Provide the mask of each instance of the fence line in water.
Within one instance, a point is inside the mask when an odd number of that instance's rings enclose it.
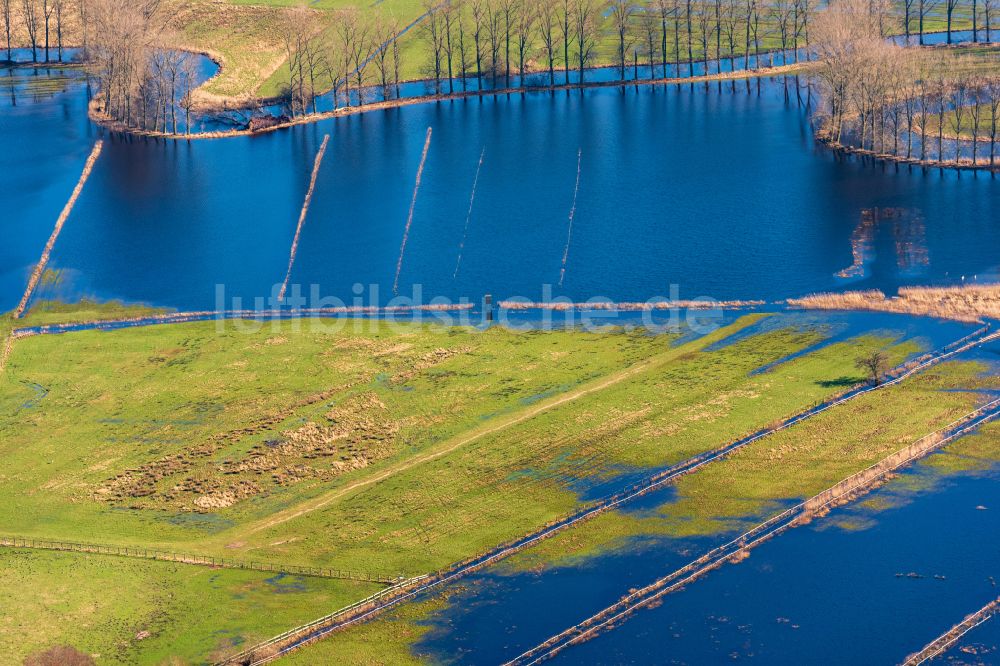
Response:
[[[485,553],[454,564],[446,570],[412,579],[413,585],[401,584],[394,590],[399,594],[381,595],[377,601],[355,605],[309,624],[308,634],[293,630],[259,645],[263,652],[251,648],[242,654],[254,656],[252,660],[238,663],[257,664],[266,663],[336,631],[364,622],[385,611],[499,561],[571,527],[647,494],[728,455],[734,451],[861,395],[894,385],[922,370],[935,365],[971,348],[1000,338],[1000,333],[989,334],[990,326],[986,325],[917,361],[898,367],[893,378],[879,385],[859,388],[793,416],[779,424],[714,450],[708,451],[656,472],[651,476],[618,492],[600,499],[574,513],[552,522],[530,534],[502,544]]]
[[[23,314],[33,293],[36,288],[47,265],[54,245],[80,194],[92,171],[93,167],[103,148],[103,141],[98,139],[87,159],[80,177],[69,199],[58,217],[54,228],[44,248],[39,261],[30,275],[29,281],[23,296],[13,315],[15,319],[20,318]]]
[[[421,181],[422,174],[425,164],[431,140],[432,132],[432,127],[428,127],[425,141],[415,180],[415,184],[403,237],[401,244],[399,257],[397,263],[393,287],[393,293],[398,295],[398,284],[402,266],[403,258],[412,222],[417,197]]]
[[[475,198],[478,181],[485,154],[485,146],[483,146],[476,170],[471,192],[469,205],[462,238],[459,246],[459,250],[456,265],[453,276],[453,280],[457,278],[467,237]]]
[[[961,622],[948,631],[937,638],[926,646],[919,652],[911,655],[903,662],[903,666],[918,666],[940,655],[947,650],[962,637],[970,631],[990,619],[1000,611],[1000,596],[978,611],[968,616]]]
[[[315,188],[319,169],[329,141],[330,135],[326,134],[316,155],[308,187],[298,221],[290,252],[289,261],[285,278],[278,295],[278,301],[283,300],[289,283],[300,237]]]
[[[572,234],[573,223],[576,210],[578,193],[580,181],[582,154],[582,148],[578,150],[578,159],[575,184],[574,189],[572,203],[568,218],[567,238],[562,259],[560,272],[559,287],[563,286]]]
[[[507,662],[503,666],[525,666],[537,664],[555,656],[567,648],[593,637],[603,630],[611,628],[636,611],[649,606],[664,596],[681,588],[729,561],[738,562],[746,557],[749,550],[794,527],[800,525],[863,492],[887,478],[889,474],[923,457],[999,416],[1000,399],[996,399],[966,414],[942,428],[919,439],[912,444],[853,474],[822,492],[776,515],[728,542],[711,550],[683,567],[629,594],[614,604],[561,632]]]

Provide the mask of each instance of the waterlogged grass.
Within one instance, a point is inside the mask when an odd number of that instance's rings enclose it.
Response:
[[[729,442],[821,401],[860,379],[853,358],[890,342],[872,335],[830,345],[758,373],[752,371],[816,345],[824,336],[819,330],[778,329],[735,338],[723,346],[712,346],[762,318],[755,314],[700,339],[674,347],[675,337],[614,329],[604,333],[486,330],[354,320],[317,327],[295,320],[263,324],[202,322],[19,339],[0,382],[0,533],[148,546],[221,556],[411,575],[436,570],[541,527],[580,507],[588,487],[607,494],[628,482],[620,473],[639,474]],[[421,629],[400,620],[382,642],[383,622],[343,635],[350,644],[337,663],[401,663]],[[717,526],[749,510],[745,499],[729,506],[731,495],[748,496],[762,468],[754,467],[718,487],[719,510],[696,516],[682,486],[681,513],[658,518],[658,524]],[[566,548],[580,552],[647,528],[648,516],[594,520],[605,529],[595,540],[587,525],[569,532]],[[203,657],[218,646],[171,619],[142,644],[142,655],[166,656],[154,638],[185,635],[181,653]],[[273,612],[274,633],[328,612],[369,590],[349,587],[322,607],[289,603],[306,616],[296,620]],[[111,623],[86,632],[89,652],[130,643]],[[115,609],[118,592],[108,583],[79,592],[101,608]],[[69,572],[48,564],[33,590],[61,589]],[[92,319],[63,306],[45,306],[30,315],[45,320]],[[989,381],[957,370],[932,379],[940,386]],[[162,583],[163,598],[187,599],[186,582],[171,579]],[[228,623],[205,617],[198,620],[229,638]],[[894,361],[917,350],[907,342],[889,349]],[[17,613],[14,636],[26,631],[28,613]],[[128,610],[128,617],[153,617],[145,606]],[[766,483],[757,493],[760,503],[776,491]],[[109,559],[103,561],[138,567],[162,565]],[[971,394],[953,393],[947,400],[968,401]],[[250,612],[236,605],[232,621]],[[848,455],[840,464],[846,468],[858,462]],[[795,455],[780,466],[795,469]]]
[[[735,452],[729,457],[675,482],[676,498],[647,513],[607,513],[564,535],[549,540],[511,560],[511,566],[521,569],[568,564],[625,544],[635,537],[648,533],[680,537],[705,535],[748,528],[792,502],[809,497],[951,422],[974,409],[982,401],[977,393],[942,391],[974,384],[996,386],[1000,380],[980,375],[983,368],[979,363],[951,362],[889,388],[857,398]],[[970,451],[995,452],[992,441],[981,435],[964,439],[947,449],[951,453]],[[933,464],[943,467],[950,458],[935,455]],[[956,472],[962,465],[950,462]]]
[[[516,333],[497,328],[486,332],[403,325],[395,333],[387,322],[349,322],[348,333],[309,332],[308,322],[286,321],[269,324],[255,334],[237,330],[243,324],[207,322],[19,339],[0,383],[0,451],[5,459],[0,495],[2,532],[145,543],[193,542],[212,531],[265,515],[317,492],[337,476],[341,439],[352,440],[343,479],[365,474],[369,463],[405,456],[506,411],[520,409],[537,396],[558,392],[666,349],[670,338],[642,334]],[[335,455],[316,456],[312,441],[297,442],[276,468],[223,474],[219,465],[246,463],[252,450],[270,451],[266,442],[282,441],[320,427],[320,443]],[[216,498],[252,479],[259,489],[226,511],[210,512],[194,503],[205,497]],[[130,469],[148,470],[157,463],[160,470],[116,496],[107,492],[116,476]],[[28,409],[23,404],[34,395],[33,386],[44,387],[46,397]],[[350,429],[343,438],[337,424]]]
[[[488,430],[478,438],[452,450],[451,445],[469,437],[469,432],[441,443],[446,454],[413,467],[397,468],[377,484],[341,487],[272,517],[219,535],[235,553],[245,548],[270,558],[330,562],[346,567],[355,562],[368,562],[383,570],[412,574],[436,569],[533,530],[581,506],[578,491],[603,480],[612,492],[628,482],[613,483],[613,475],[623,469],[638,470],[674,463],[695,453],[712,449],[816,403],[855,379],[852,358],[863,350],[880,346],[884,341],[868,338],[830,347],[778,367],[773,372],[749,377],[748,372],[816,342],[817,333],[781,330],[744,339],[715,351],[700,351],[721,333],[671,351],[629,376],[501,429]],[[335,532],[337,540],[324,537]]]
[[[982,376],[983,367],[977,363],[953,362],[897,386],[856,399],[794,427],[753,444],[676,482],[676,499],[646,512],[609,512],[544,541],[498,565],[503,570],[524,571],[579,564],[617,547],[641,548],[640,537],[705,535],[749,527],[790,503],[819,492],[975,408],[982,397],[969,392],[941,392],[946,388],[995,386],[1000,380]],[[291,663],[315,663],[335,654],[342,663],[428,663],[412,648],[431,627],[428,620],[449,602],[443,594],[393,611],[363,627],[354,628],[304,650]],[[881,495],[859,503],[865,510],[878,511],[895,507],[906,498],[897,494],[925,490],[944,475],[992,469],[1000,457],[1000,424],[991,424],[955,442],[919,464],[933,473],[901,476],[892,482],[896,495]],[[862,530],[874,524],[870,515],[855,515],[830,524],[842,529]]]
[[[57,645],[70,645],[93,656],[99,664],[203,664],[327,613],[377,590],[373,584],[217,569],[94,555],[7,549],[0,549],[0,594],[9,599],[0,622],[0,646],[6,663],[20,663],[25,657]]]
[[[85,299],[74,303],[67,303],[60,301],[41,301],[31,307],[20,320],[16,322],[17,327],[24,327],[83,322],[98,320],[126,319],[167,313],[166,309],[138,304],[126,304],[121,301],[96,301]]]

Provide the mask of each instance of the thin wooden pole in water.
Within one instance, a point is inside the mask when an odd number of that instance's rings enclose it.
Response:
[[[399,257],[397,263],[393,287],[393,293],[398,295],[398,284],[401,271],[403,258],[413,217],[415,205],[421,181],[422,174],[425,164],[432,136],[432,128],[428,126],[425,142],[422,153],[416,176],[415,183],[407,220],[404,230],[403,238],[401,244]]]
[[[39,261],[32,272],[25,292],[18,306],[14,312],[14,318],[20,318],[23,314],[38,283],[46,267],[55,243],[83,188],[103,147],[103,140],[97,140],[86,162],[80,178],[69,199],[65,205],[45,246]]]
[[[569,213],[568,220],[567,238],[564,250],[560,272],[559,287],[563,285],[566,269],[572,234],[573,223],[574,219],[577,202],[577,198],[580,182],[582,155],[582,149],[578,149],[578,160],[576,178],[571,209]]]
[[[315,158],[310,180],[298,221],[290,252],[290,256],[285,278],[278,296],[279,301],[284,299],[290,279],[291,274],[296,255],[301,232],[304,224],[314,191],[317,179],[319,169],[327,147],[330,135],[326,134],[316,155]]]
[[[459,246],[459,250],[455,270],[453,275],[453,279],[457,279],[457,275],[459,271],[472,213],[478,181],[485,154],[485,145],[481,152],[476,171],[470,197],[470,201],[466,219],[462,238]]]

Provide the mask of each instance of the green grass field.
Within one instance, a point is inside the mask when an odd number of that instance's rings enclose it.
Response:
[[[585,565],[588,559],[612,549],[643,546],[638,538],[659,535],[682,537],[749,528],[767,516],[779,512],[787,501],[804,498],[819,492],[975,408],[982,397],[976,393],[951,391],[945,389],[995,387],[1000,381],[994,377],[983,377],[980,363],[950,363],[900,385],[858,399],[738,451],[726,459],[676,481],[677,499],[640,514],[611,511],[537,544],[498,565],[498,571],[537,571],[555,566]],[[366,625],[352,628],[294,654],[283,661],[292,664],[323,663],[332,659],[344,664],[430,663],[413,650],[416,642],[432,628],[427,619],[447,606],[447,595],[437,595],[394,611]],[[948,445],[942,453],[919,463],[944,475],[994,468],[1000,458],[1000,424],[990,424],[974,434]],[[867,507],[877,511],[878,505],[868,502]]]
[[[666,465],[733,440],[815,404],[860,379],[852,359],[868,350],[886,348],[892,338],[869,335],[823,347],[755,375],[751,371],[818,344],[823,330],[768,327],[718,347],[709,346],[761,320],[755,314],[707,336],[680,345],[672,335],[651,335],[641,330],[517,332],[497,327],[486,331],[361,320],[343,322],[341,331],[295,320],[269,323],[253,333],[208,321],[18,339],[0,380],[0,516],[0,534],[166,548],[207,555],[415,575],[441,568],[534,530],[580,506],[579,490],[589,484],[613,481],[619,473]],[[72,321],[131,311],[119,305],[68,307],[50,303],[31,311],[25,323]],[[316,617],[371,589],[332,581],[335,590],[323,604],[303,606]],[[152,663],[166,654],[153,639],[129,646],[137,662]],[[41,591],[63,579],[54,563],[36,568]],[[121,610],[129,632],[153,611],[137,606]],[[215,648],[193,630],[181,656]],[[167,578],[163,594],[183,598],[186,582]],[[918,348],[907,342],[888,347],[894,361]],[[134,567],[184,571],[186,566],[146,562]],[[118,605],[97,586],[89,594],[96,603]],[[13,614],[9,624],[24,628],[33,611]],[[44,563],[88,556],[39,555]],[[165,637],[185,625],[168,623],[159,630]],[[241,624],[241,636],[269,631]],[[281,629],[300,622],[276,615]],[[131,561],[101,558],[103,568]],[[219,575],[244,580],[242,571]],[[89,652],[108,649],[87,642]],[[859,461],[845,458],[844,470]],[[193,578],[207,570],[191,567]]]
[[[136,560],[106,556],[9,549],[0,549],[0,593],[8,599],[0,625],[0,646],[6,663],[20,663],[24,658],[56,645],[70,645],[91,655],[101,664],[176,664],[203,663],[313,619],[377,590],[377,585]]]

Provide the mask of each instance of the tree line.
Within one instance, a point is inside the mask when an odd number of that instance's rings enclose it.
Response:
[[[43,62],[50,63],[53,47],[56,52],[56,61],[62,61],[64,48],[64,31],[67,6],[65,0],[0,0],[0,11],[3,17],[7,57],[8,61],[12,59],[12,51],[15,32],[19,27],[23,30],[31,50],[33,62],[39,62],[39,51],[42,51]]]
[[[813,47],[819,59],[817,74],[825,103],[818,115],[820,137],[832,143],[892,157],[929,163],[996,164],[997,137],[1000,132],[1000,75],[972,57],[906,48],[886,40],[881,6],[868,0],[836,0],[816,18],[813,33]]]
[[[717,61],[719,71],[726,59],[734,69],[741,57],[745,68],[777,48],[795,58],[807,39],[814,0],[652,0],[645,3],[629,0],[425,0],[423,15],[415,27],[421,49],[407,57],[420,58],[419,71],[437,93],[464,91],[472,86],[511,87],[516,77],[535,72],[547,76],[548,84],[583,82],[587,68],[608,61],[600,58],[600,48],[615,43],[613,61],[621,79],[641,65],[650,78],[667,77],[667,65],[686,64],[692,76],[698,63]],[[398,97],[403,54],[399,47],[400,24],[383,15],[370,22],[351,9],[329,15],[300,7],[287,21],[284,38],[287,52],[288,80],[284,94],[293,115],[316,109],[315,96],[331,89],[335,104],[366,101],[364,96]]]

